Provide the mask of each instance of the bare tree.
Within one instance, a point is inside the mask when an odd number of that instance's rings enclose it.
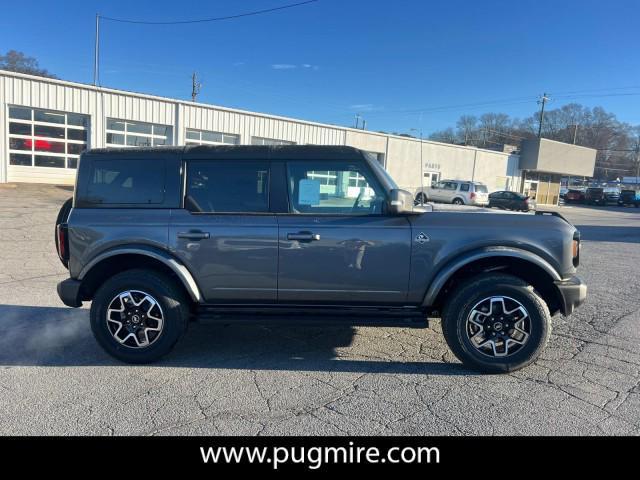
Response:
[[[633,126],[618,120],[616,116],[600,107],[589,108],[579,104],[572,103],[546,112],[542,133],[542,137],[565,142],[590,147],[598,150],[596,161],[596,176],[600,178],[614,178],[626,175],[633,175],[637,166],[635,147],[640,143],[640,126]],[[518,144],[524,139],[537,137],[539,112],[535,112],[525,119],[513,119],[502,113],[486,113],[478,117],[463,114],[456,123],[456,132],[451,128],[432,133],[429,138],[433,140],[450,143],[463,143],[488,148],[492,148],[503,143]]]
[[[477,125],[478,121],[477,117],[470,115],[464,115],[459,118],[456,124],[457,132],[459,138],[463,141],[465,145],[472,144],[475,138],[477,138]]]
[[[21,73],[22,73],[53,78],[57,78],[45,69],[40,68],[38,61],[35,58],[26,56],[24,53],[14,50],[10,50],[4,55],[0,55],[0,69]]]

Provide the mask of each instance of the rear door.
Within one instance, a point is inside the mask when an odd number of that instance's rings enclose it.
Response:
[[[278,216],[280,248],[279,254],[278,293],[279,303],[329,304],[394,304],[406,302],[410,265],[411,241],[411,228],[406,216],[392,216],[385,213],[387,200],[385,192],[365,162],[300,160],[286,162],[286,173],[289,213]]]
[[[270,162],[265,159],[217,159],[195,158],[185,160],[186,175],[183,202],[184,208],[172,211],[169,239],[170,247],[192,273],[207,303],[264,303],[275,302],[277,297],[277,283],[278,231],[277,220],[270,208]]]
[[[490,203],[492,207],[503,207],[504,205],[504,193],[506,192],[499,191],[495,192],[490,195]]]

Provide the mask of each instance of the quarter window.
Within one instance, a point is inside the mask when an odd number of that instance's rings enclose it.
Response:
[[[129,146],[149,146],[172,145],[172,140],[171,136],[172,130],[171,126],[114,119],[108,117],[106,128],[106,145],[114,147]]]
[[[193,212],[202,213],[263,213],[269,211],[269,163],[264,161],[190,160],[187,166],[187,193],[185,199],[185,208]]]
[[[239,135],[220,132],[197,130],[193,129],[186,129],[186,145],[214,145],[221,144],[236,145],[240,143],[240,137]]]
[[[310,214],[327,214],[346,215],[381,214],[386,197],[383,190],[378,184],[375,178],[359,165],[333,162],[301,162],[288,162],[287,168],[290,208],[293,213]]]
[[[89,174],[89,179],[86,189],[86,201],[95,204],[161,204],[164,199],[165,173],[165,160],[119,159],[99,159],[92,162],[92,169]]]
[[[89,125],[89,116],[80,114],[11,106],[9,110],[8,132],[9,136],[9,164],[16,166],[27,166],[76,169],[79,154],[87,148],[87,144]]]

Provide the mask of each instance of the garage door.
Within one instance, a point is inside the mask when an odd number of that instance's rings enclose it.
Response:
[[[74,182],[78,159],[81,152],[88,147],[89,116],[75,113],[54,111],[17,106],[9,106],[8,111],[9,116],[8,129],[9,149],[7,175],[10,182],[70,184]]]

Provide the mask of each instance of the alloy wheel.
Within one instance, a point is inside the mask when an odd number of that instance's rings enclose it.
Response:
[[[164,326],[164,316],[161,306],[154,297],[147,293],[137,290],[127,290],[116,295],[109,304],[106,315],[106,321],[108,329],[114,339],[123,345],[132,348],[145,348],[157,341],[161,334]]]
[[[479,301],[471,310],[466,320],[466,333],[471,343],[480,353],[492,357],[504,357],[512,355],[521,349],[527,342],[530,337],[532,324],[529,314],[524,306],[518,301],[512,298],[504,296],[492,296]]]

